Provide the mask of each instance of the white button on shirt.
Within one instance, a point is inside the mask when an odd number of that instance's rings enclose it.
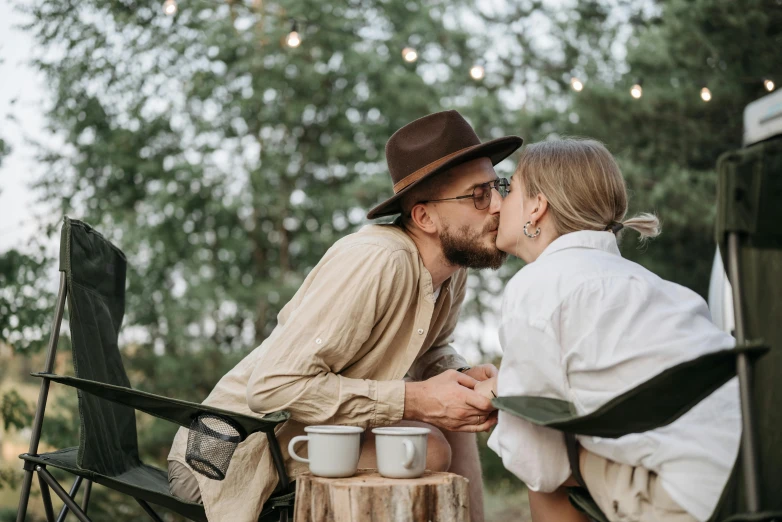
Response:
[[[573,402],[579,414],[588,413],[667,368],[709,352],[733,346],[735,340],[712,324],[706,302],[693,291],[662,279],[637,264],[622,258],[612,232],[581,231],[561,236],[551,243],[536,261],[524,267],[510,280],[503,297],[500,339],[504,354],[498,380],[499,396],[529,395],[555,398]],[[740,414],[737,383],[735,378],[670,425],[649,432],[612,439],[578,436],[579,443],[587,450],[614,461],[656,471],[668,495],[698,520],[707,520],[716,505],[737,456],[740,436]],[[502,459],[505,466],[533,490],[549,492],[560,486],[571,474],[562,433],[541,427],[500,411],[499,422],[488,444]]]

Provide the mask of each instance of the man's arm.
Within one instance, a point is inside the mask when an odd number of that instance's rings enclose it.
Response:
[[[249,407],[258,414],[282,410],[290,411],[294,420],[307,424],[349,424],[367,427],[392,424],[402,420],[405,390],[403,381],[380,381],[349,378],[338,374],[352,362],[361,347],[369,337],[378,318],[396,306],[405,306],[393,281],[403,281],[412,276],[406,263],[388,250],[373,244],[345,248],[325,259],[314,269],[302,300],[284,321],[278,325],[258,359],[248,382],[247,399]]]

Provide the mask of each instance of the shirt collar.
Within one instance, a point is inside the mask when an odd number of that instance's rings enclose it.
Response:
[[[588,248],[600,250],[617,255],[621,255],[617,243],[616,237],[613,232],[607,231],[578,231],[565,234],[557,238],[548,245],[540,255],[538,259],[551,254],[555,252],[571,248]]]

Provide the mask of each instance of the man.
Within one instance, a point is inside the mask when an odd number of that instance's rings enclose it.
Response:
[[[292,418],[277,431],[288,472],[293,478],[307,468],[289,458],[285,450],[291,437],[302,434],[305,425],[328,424],[356,425],[366,428],[401,424],[430,426],[427,468],[463,474],[470,479],[472,521],[483,521],[482,483],[474,432],[487,430],[497,422],[490,401],[472,389],[479,382],[495,376],[497,370],[491,364],[470,368],[450,344],[465,294],[466,268],[498,268],[506,257],[495,245],[502,194],[507,193],[507,180],[499,180],[492,167],[521,146],[521,137],[509,136],[482,144],[470,126],[456,110],[428,115],[403,127],[390,138],[385,149],[395,195],[368,212],[368,218],[402,214],[393,224],[369,226],[336,242],[320,261],[278,316],[279,323],[269,337],[217,383],[205,404],[252,415],[288,410]],[[237,447],[224,481],[214,481],[191,470],[185,462],[187,429],[179,429],[168,458],[171,492],[184,499],[203,502],[209,520],[255,521],[278,482],[264,434],[254,434]],[[359,466],[375,467],[374,437],[367,431]]]

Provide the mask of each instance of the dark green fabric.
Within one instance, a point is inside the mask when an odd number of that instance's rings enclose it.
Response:
[[[118,349],[117,341],[124,314],[126,262],[124,254],[88,225],[66,217],[62,228],[60,268],[65,270],[68,293],[69,322],[71,334],[74,370],[77,377],[124,387],[130,386]],[[109,476],[122,474],[139,465],[134,409],[101,400],[94,396],[79,392],[80,436],[78,466]]]
[[[728,233],[739,232],[739,277],[747,338],[762,339],[772,350],[753,366],[751,397],[755,423],[756,443],[759,452],[761,509],[765,511],[782,511],[782,402],[782,137],[750,147],[723,155],[718,162],[718,210],[716,234],[725,266],[729,268]],[[715,520],[722,520],[731,515],[746,512],[743,470],[740,458],[732,478],[732,486]]]
[[[207,518],[202,504],[184,501],[169,494],[168,476],[165,470],[144,464],[118,476],[106,476],[79,467],[77,463],[78,448],[74,447],[34,456],[24,455],[25,460],[46,466],[58,468],[123,493],[169,509],[192,520],[206,522]],[[280,508],[294,506],[294,491],[271,497],[263,507],[259,522],[278,522]]]
[[[616,438],[632,433],[641,433],[672,423],[699,402],[736,375],[736,354],[743,351],[754,356],[765,353],[768,349],[759,345],[748,345],[743,347],[712,352],[670,368],[623,394],[614,398],[592,413],[579,416],[571,403],[557,399],[527,396],[498,397],[492,403],[499,409],[525,419],[535,424],[570,433],[608,438]]]
[[[39,464],[64,470],[110,488],[132,496],[170,509],[193,520],[206,521],[206,516],[202,505],[185,501],[172,496],[169,491],[167,472],[152,466],[141,464],[120,475],[108,476],[80,467],[77,462],[78,448],[74,447],[34,456],[23,456],[24,459]]]
[[[289,419],[290,414],[284,411],[272,413],[260,418],[253,417],[205,405],[160,396],[126,387],[116,386],[94,381],[52,374],[38,373],[32,373],[37,377],[44,377],[56,382],[73,387],[105,400],[127,406],[188,428],[192,420],[201,413],[212,413],[231,420],[240,428],[242,441],[250,434],[256,432],[271,432],[279,424]]]
[[[755,248],[782,248],[782,170],[782,139],[775,139],[746,148],[722,154],[717,163],[718,175],[717,217],[716,224],[716,240],[724,257],[726,252],[727,234],[731,232],[741,232],[745,239],[744,246]]]
[[[723,521],[725,522],[778,522],[782,521],[782,511],[763,511],[756,513],[743,513],[731,516]]]

